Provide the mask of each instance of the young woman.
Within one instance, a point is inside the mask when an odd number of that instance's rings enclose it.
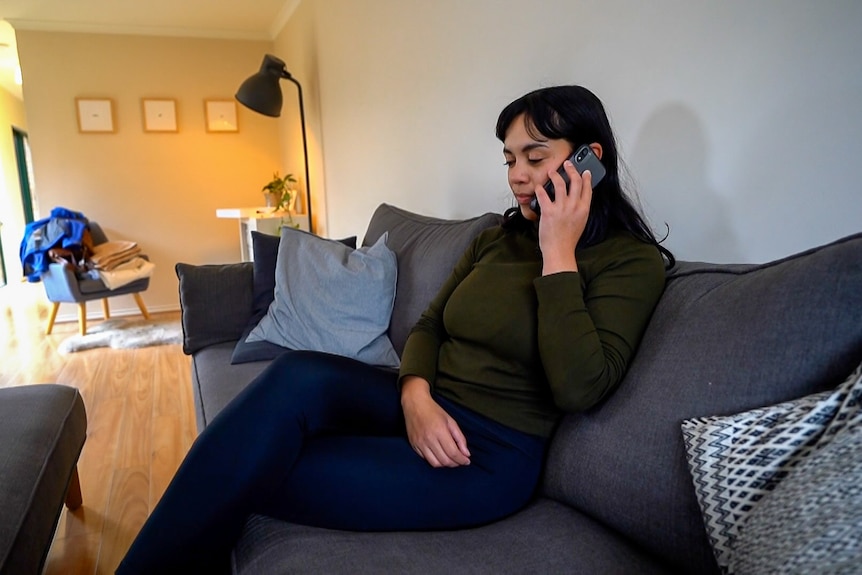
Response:
[[[334,355],[300,351],[285,353],[243,391],[201,434],[118,569],[117,573],[227,572],[230,552],[249,514],[258,513],[294,522],[339,529],[368,530],[454,529],[488,523],[517,511],[532,498],[541,471],[547,443],[562,414],[592,408],[621,381],[664,286],[665,256],[672,261],[621,189],[615,141],[601,101],[583,87],[565,86],[534,91],[508,105],[500,115],[496,134],[503,143],[509,183],[519,207],[507,211],[503,226],[484,231],[471,245],[409,335],[398,375]],[[608,173],[593,190],[589,171],[580,176],[570,162],[564,165],[570,181],[568,188],[556,170],[578,145],[588,144]],[[555,202],[541,187],[551,178]],[[529,206],[537,196],[541,218]]]

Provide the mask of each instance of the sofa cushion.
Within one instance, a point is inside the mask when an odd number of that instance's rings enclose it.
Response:
[[[252,315],[242,335],[237,343],[230,363],[235,364],[255,361],[272,360],[287,349],[265,340],[247,342],[247,337],[265,315],[274,299],[275,281],[275,275],[280,237],[253,231],[251,233],[254,257],[253,266],[253,292]],[[356,244],[356,235],[338,241],[355,250]]]
[[[832,575],[859,573],[862,562],[862,485],[858,482],[862,474],[862,426],[858,425],[843,430],[827,445],[808,458],[758,504],[742,527],[729,567],[730,573],[828,573]]]
[[[727,570],[739,529],[758,506],[760,501],[793,473],[793,469],[834,440],[847,425],[862,426],[862,363],[847,379],[834,390],[811,395],[796,400],[728,416],[715,416],[685,420],[682,425],[687,457],[693,478],[693,482],[719,567]]]
[[[654,558],[632,546],[604,526],[564,505],[542,498],[517,514],[501,521],[477,528],[451,531],[411,532],[349,532],[296,525],[261,516],[253,516],[246,525],[243,536],[234,550],[235,572],[239,575],[255,575],[263,573],[319,573],[447,575],[465,573],[620,573],[659,574],[672,572]]]
[[[231,366],[230,360],[234,347],[234,341],[207,346],[195,352],[191,360],[192,386],[194,397],[198,432],[202,431],[220,411],[269,365],[271,361],[248,362]]]
[[[501,224],[502,216],[491,213],[464,220],[444,220],[416,214],[382,203],[372,215],[363,243],[366,247],[377,241],[384,233],[388,233],[387,246],[396,253],[398,264],[398,276],[395,302],[389,327],[389,337],[396,351],[400,357],[410,331],[472,240],[483,230]]]
[[[253,288],[252,263],[246,263],[222,265],[194,265],[183,263],[176,264],[175,269],[179,282],[179,294],[182,311],[182,325],[184,334],[183,351],[187,354],[191,354],[207,346],[228,341],[237,341],[245,328],[251,313]]]
[[[790,400],[835,387],[862,358],[862,234],[858,234],[766,265],[682,265],[669,276],[667,285],[623,383],[604,403],[584,414],[565,416],[551,444],[543,487],[545,493],[586,512],[687,572],[717,572],[686,461],[680,424],[683,419],[733,413]]]
[[[324,239],[300,230],[285,228],[282,232],[276,269],[275,297],[266,314],[246,338],[248,342],[265,340],[290,349],[322,351],[356,359],[372,365],[397,366],[399,361],[387,335],[395,294],[397,271],[395,255],[386,245],[385,233],[374,245],[354,250],[337,241]]]

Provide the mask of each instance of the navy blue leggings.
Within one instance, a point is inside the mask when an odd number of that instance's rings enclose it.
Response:
[[[339,356],[303,351],[284,353],[224,409],[198,437],[156,508],[145,524],[119,568],[117,573],[144,573],[192,571],[227,571],[230,552],[250,514],[257,513],[298,523],[339,529],[372,531],[464,528],[494,521],[518,510],[529,501],[538,482],[545,450],[545,439],[505,427],[457,404],[434,396],[464,432],[472,456],[470,465],[454,468],[433,468],[415,453],[407,440],[396,374]]]

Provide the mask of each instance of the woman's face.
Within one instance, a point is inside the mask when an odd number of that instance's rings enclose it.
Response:
[[[563,162],[573,151],[568,141],[547,139],[540,135],[533,136],[527,131],[526,116],[522,114],[513,121],[506,133],[503,152],[508,171],[508,182],[523,216],[529,220],[535,220],[539,217],[528,207],[535,194],[536,187],[544,185],[548,180],[548,173],[557,170]]]

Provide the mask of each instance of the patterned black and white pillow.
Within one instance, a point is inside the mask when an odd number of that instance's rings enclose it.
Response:
[[[862,425],[862,363],[848,378],[834,390],[771,406],[733,415],[696,418],[683,421],[682,428],[688,462],[707,531],[719,566],[723,572],[730,573],[730,560],[739,529],[759,501],[770,492],[810,455],[829,443],[837,434],[850,425]]]
[[[739,531],[729,566],[730,571],[738,574],[801,573],[858,574],[862,568],[862,455],[862,426],[854,425],[839,432],[829,444],[818,450],[797,467],[788,479],[782,482],[755,507]]]

